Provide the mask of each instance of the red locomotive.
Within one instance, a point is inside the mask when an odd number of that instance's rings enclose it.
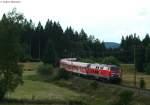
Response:
[[[76,58],[64,58],[66,59],[61,59],[60,62],[60,68],[64,68],[66,70],[70,72],[81,74],[87,76],[91,76],[97,79],[107,80],[111,81],[112,80],[120,80],[121,71],[120,70],[116,65],[99,64],[86,63],[82,62],[78,62],[77,63]]]

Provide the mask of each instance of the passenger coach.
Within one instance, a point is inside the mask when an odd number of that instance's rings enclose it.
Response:
[[[108,81],[115,80],[120,80],[121,72],[118,66],[114,65],[100,64],[95,64],[89,63],[79,62],[75,61],[78,59],[74,58],[64,58],[66,59],[61,59],[60,62],[60,68],[64,68],[67,71],[83,75],[91,77],[94,77],[95,79],[110,80]]]

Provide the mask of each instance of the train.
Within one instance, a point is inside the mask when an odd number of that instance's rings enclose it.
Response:
[[[60,60],[60,68],[64,69],[66,71],[77,74],[82,75],[88,77],[92,77],[98,80],[113,81],[121,81],[121,69],[116,65],[106,64],[90,63],[81,62],[77,61],[77,58],[64,58]]]

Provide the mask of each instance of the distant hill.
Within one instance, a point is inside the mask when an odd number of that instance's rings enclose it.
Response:
[[[104,42],[105,46],[105,47],[109,49],[110,48],[117,48],[121,45],[115,42]]]

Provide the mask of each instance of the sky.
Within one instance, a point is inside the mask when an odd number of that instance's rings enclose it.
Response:
[[[30,19],[32,19],[36,26],[39,20],[44,26],[48,18],[54,21],[59,21],[59,22],[64,30],[65,30],[67,26],[71,26],[73,29],[78,31],[79,33],[82,28],[83,28],[88,35],[93,35],[101,41],[110,42],[116,42],[120,43],[122,35],[123,36],[124,36],[136,33],[142,39],[145,37],[146,33],[150,33],[150,1],[148,0],[0,0],[0,17],[5,13],[12,10],[14,7],[17,8],[17,11],[23,13],[25,17],[29,20]],[[14,1],[13,3],[10,1]]]

